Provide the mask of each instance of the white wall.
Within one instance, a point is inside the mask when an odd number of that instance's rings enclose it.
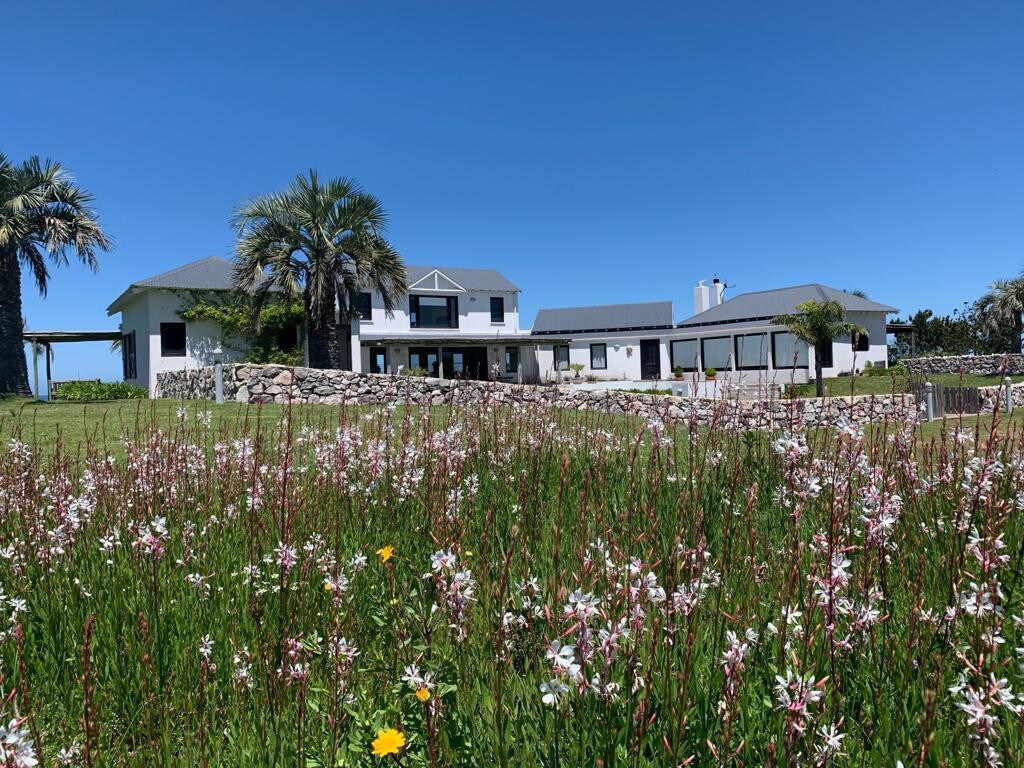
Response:
[[[136,377],[127,379],[127,383],[138,386],[149,386],[149,344],[148,301],[147,294],[141,294],[126,303],[122,309],[121,332],[123,336],[135,332],[136,360]]]
[[[417,296],[458,297],[459,325],[457,329],[411,328],[409,318],[409,297],[402,297],[391,318],[386,315],[380,295],[374,291],[371,295],[372,318],[360,322],[360,334],[367,338],[378,337],[391,333],[421,333],[436,337],[439,331],[470,335],[494,335],[519,333],[518,292],[504,291],[479,291],[473,290],[462,293],[439,291],[418,291],[414,289],[410,292]],[[492,296],[504,297],[505,319],[503,323],[492,323],[490,319],[490,300]]]
[[[580,377],[591,376],[605,380],[622,380],[641,381],[640,340],[654,339],[659,341],[661,378],[669,378],[671,374],[667,342],[664,334],[672,332],[667,329],[645,333],[630,332],[574,334],[569,344],[569,364],[581,364],[585,367],[580,373]],[[537,336],[537,341],[540,345],[537,356],[540,376],[542,380],[550,381],[558,378],[554,369],[554,356],[553,343],[545,342],[543,336]],[[606,369],[591,369],[591,347],[593,343],[606,343]],[[562,379],[575,377],[575,372],[568,370],[562,372]]]

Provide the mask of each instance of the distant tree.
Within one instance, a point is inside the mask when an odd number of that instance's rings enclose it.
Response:
[[[863,299],[868,299],[869,297],[865,291],[861,289],[844,289],[845,293],[856,296]]]
[[[833,300],[820,302],[811,300],[797,305],[795,314],[786,314],[777,316],[772,320],[773,324],[787,326],[790,332],[798,339],[806,343],[815,350],[815,367],[816,393],[818,397],[824,396],[823,368],[822,361],[825,350],[838,336],[868,333],[860,326],[846,321],[846,310],[840,302]]]
[[[997,280],[989,286],[989,291],[979,299],[976,305],[977,313],[980,319],[980,329],[1006,341],[1009,347],[997,351],[1020,353],[1022,348],[1022,336],[1024,332],[1024,276],[1006,280]]]
[[[76,184],[60,164],[33,157],[17,167],[0,152],[0,394],[30,395],[23,340],[24,325],[21,292],[22,268],[27,269],[42,297],[46,295],[50,276],[48,265],[67,267],[70,254],[94,271],[98,268],[96,252],[111,247],[111,242],[100,227],[96,214],[91,208],[92,196]]]
[[[353,318],[360,291],[375,290],[381,297],[385,311],[391,313],[407,289],[406,270],[399,255],[384,237],[387,217],[381,203],[351,179],[339,178],[321,182],[315,169],[306,176],[299,175],[286,190],[251,200],[240,208],[232,219],[238,234],[236,250],[235,281],[239,288],[261,294],[276,284],[290,296],[301,297],[308,317],[309,365],[319,368],[339,368],[341,363],[337,326],[339,314],[342,319]]]

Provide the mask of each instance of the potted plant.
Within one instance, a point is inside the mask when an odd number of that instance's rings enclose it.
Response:
[[[573,363],[568,367],[575,372],[575,378],[580,378],[580,373],[585,367],[585,365],[580,363]]]
[[[716,369],[708,367],[710,368],[705,369],[705,375],[706,379],[710,380],[715,381],[717,373]]]
[[[684,373],[685,373],[684,369],[680,366],[676,366],[673,370],[673,374],[676,380],[682,380],[684,377]]]

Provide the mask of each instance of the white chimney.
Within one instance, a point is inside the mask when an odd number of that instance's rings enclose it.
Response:
[[[709,288],[704,284],[704,280],[700,280],[694,290],[694,305],[695,315],[705,311],[710,307],[709,298]]]
[[[720,305],[723,301],[725,286],[718,277],[714,277],[711,288],[710,307]]]

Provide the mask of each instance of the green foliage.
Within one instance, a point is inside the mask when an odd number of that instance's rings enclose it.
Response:
[[[428,371],[426,369],[419,367],[411,367],[413,366],[402,369],[402,375],[414,377],[425,377],[428,375]]]
[[[100,382],[78,381],[64,383],[57,387],[53,396],[54,400],[79,402],[130,399],[144,399],[148,397],[148,390],[144,387],[132,385],[122,382]]]
[[[245,352],[248,362],[299,365],[303,359],[302,335],[298,330],[303,326],[305,314],[301,301],[270,294],[260,300],[247,293],[237,291],[224,294],[210,294],[202,292],[189,292],[187,300],[177,314],[188,322],[208,321],[219,325],[225,336],[221,341],[225,345]]]
[[[715,368],[709,367],[704,370],[706,378],[712,378],[716,376],[717,372]]]

